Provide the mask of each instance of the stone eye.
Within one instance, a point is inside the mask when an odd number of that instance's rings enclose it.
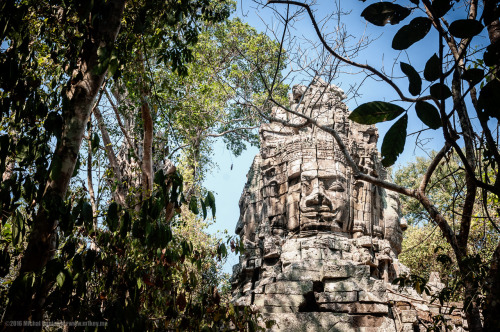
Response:
[[[329,186],[328,190],[333,191],[342,192],[346,191],[345,190],[343,186],[340,182],[335,181]]]

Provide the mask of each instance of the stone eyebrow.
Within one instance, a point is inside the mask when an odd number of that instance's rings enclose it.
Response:
[[[318,175],[318,178],[321,179],[330,179],[335,180],[339,182],[347,182],[345,176],[337,174],[321,174],[323,175]]]

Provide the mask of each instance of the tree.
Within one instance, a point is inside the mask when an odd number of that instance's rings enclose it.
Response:
[[[407,197],[401,196],[402,214],[407,218],[409,227],[404,234],[403,250],[399,257],[400,261],[411,269],[413,274],[428,278],[431,272],[438,272],[442,281],[447,285],[448,298],[459,299],[462,295],[461,282],[454,277],[459,273],[455,258],[451,247],[437,230],[426,210],[417,202]],[[458,156],[449,154],[436,168],[435,175],[430,181],[428,195],[436,205],[441,207],[444,214],[454,230],[459,225],[460,213],[464,204],[465,171]],[[474,207],[468,244],[468,249],[470,257],[480,257],[478,262],[480,267],[475,273],[485,270],[491,259],[499,239],[500,234],[494,228],[498,223],[498,216],[492,217],[494,224],[490,223],[484,214],[482,197],[478,193]],[[415,187],[420,180],[437,152],[432,152],[428,158],[417,157],[416,161],[410,163],[396,171],[394,179],[395,182],[406,187]],[[493,195],[490,195],[487,208],[493,212],[497,204]],[[476,278],[479,284],[479,293],[484,295],[485,280],[481,278]]]
[[[284,25],[283,33],[278,36],[280,43],[294,41],[291,26],[295,19],[305,16],[309,19],[319,41],[316,51],[319,62],[306,67],[314,75],[322,75],[329,83],[340,68],[351,67],[360,70],[368,77],[374,77],[395,91],[399,104],[375,101],[362,104],[352,112],[350,119],[363,124],[371,124],[396,120],[383,139],[381,151],[384,166],[392,166],[405,147],[410,108],[414,104],[417,115],[424,125],[430,129],[441,131],[442,148],[435,156],[418,185],[410,188],[383,181],[374,176],[363,173],[349,152],[334,128],[319,125],[314,119],[296,112],[273,96],[273,85],[267,85],[268,97],[259,105],[252,104],[267,120],[271,118],[261,111],[270,105],[277,105],[306,120],[306,124],[312,124],[333,135],[353,172],[356,179],[369,182],[417,200],[429,215],[451,247],[457,263],[464,286],[465,312],[471,331],[485,330],[491,330],[500,326],[499,316],[494,313],[500,310],[500,291],[494,286],[500,279],[500,242],[496,243],[494,255],[488,265],[488,273],[483,311],[484,322],[480,316],[479,290],[477,280],[470,278],[476,266],[469,249],[474,204],[478,193],[487,200],[493,195],[497,200],[500,195],[500,179],[497,172],[500,159],[498,143],[493,134],[498,128],[499,111],[498,95],[492,91],[499,91],[498,66],[500,43],[499,3],[492,1],[455,2],[436,0],[411,1],[402,5],[390,2],[373,3],[368,5],[361,14],[369,23],[379,26],[396,25],[411,17],[410,21],[396,32],[391,45],[394,50],[403,51],[414,45],[413,50],[420,45],[419,41],[429,34],[437,35],[436,52],[422,68],[416,69],[410,64],[400,61],[401,74],[408,78],[410,97],[397,83],[396,77],[372,66],[354,60],[359,51],[371,46],[363,40],[351,47],[345,43],[350,35],[341,21],[343,12],[337,3],[338,11],[319,23],[311,5],[304,2],[284,0],[269,0],[265,6],[273,5],[278,17]],[[444,211],[435,205],[428,193],[429,182],[435,175],[436,168],[450,151],[459,156],[461,165],[465,170],[464,202],[460,212],[459,225],[454,229]],[[495,221],[491,207],[484,203],[485,218],[493,225]],[[320,23],[326,25],[331,19],[336,23],[334,30],[321,30]],[[304,69],[305,56],[297,50],[295,59],[300,60]],[[478,36],[486,28],[489,37],[481,40]],[[430,90],[423,89],[422,71]],[[298,126],[279,119],[271,119],[290,126]],[[479,126],[481,132],[476,135],[474,127]],[[414,58],[419,56],[412,52],[408,57]],[[460,9],[462,17],[457,19]],[[372,58],[377,50],[372,50]],[[482,156],[477,153],[480,147]],[[314,45],[309,38],[308,43]]]
[[[215,258],[222,259],[227,253],[223,242],[213,239],[194,245],[182,232],[190,211],[205,217],[209,208],[215,213],[215,201],[212,194],[199,187],[210,137],[244,131],[255,121],[240,108],[228,108],[231,93],[221,93],[211,101],[209,95],[219,88],[244,89],[250,94],[258,93],[259,87],[250,80],[230,86],[221,83],[219,66],[229,73],[252,71],[246,64],[250,52],[234,48],[239,40],[255,46],[259,39],[266,42],[271,55],[276,45],[241,22],[226,22],[233,4],[229,1],[55,1],[4,2],[0,6],[1,47],[0,68],[5,74],[0,79],[1,109],[0,167],[2,182],[0,190],[2,227],[1,276],[9,281],[0,298],[6,301],[6,311],[2,313],[3,329],[9,329],[7,322],[32,320],[107,321],[112,328],[141,329],[157,327],[189,329],[216,329],[233,324],[241,328],[254,322],[248,315],[220,302],[214,270]],[[204,48],[195,46],[199,41],[220,55],[214,66],[209,66]],[[227,41],[226,35],[232,36],[232,47],[224,53],[217,43]],[[87,188],[78,172],[80,166],[86,164]],[[179,171],[170,159],[178,158]],[[106,113],[107,106],[113,115],[112,120]],[[103,190],[93,182],[95,175]],[[197,169],[197,174],[189,173],[188,168]],[[201,242],[202,234],[192,239]],[[200,67],[207,71],[196,75]]]

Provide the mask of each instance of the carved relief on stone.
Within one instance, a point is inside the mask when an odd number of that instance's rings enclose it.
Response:
[[[253,305],[280,321],[283,330],[287,330],[288,322],[295,322],[291,330],[302,331],[302,324],[309,322],[308,330],[315,331],[329,330],[341,322],[346,330],[362,327],[373,327],[374,322],[369,314],[376,313],[376,323],[385,330],[395,331],[397,323],[389,315],[389,294],[399,294],[389,283],[402,272],[408,272],[407,268],[399,263],[397,256],[401,251],[402,234],[406,224],[401,217],[398,196],[374,185],[354,179],[345,157],[331,135],[312,125],[295,128],[288,128],[277,122],[262,124],[260,130],[261,148],[250,169],[240,203],[240,216],[235,230],[244,243],[245,251],[240,257],[240,263],[234,268],[232,280],[234,303],[238,305]],[[336,129],[361,171],[384,180],[389,180],[376,148],[378,133],[375,127],[349,122],[347,107],[340,101],[346,97],[341,90],[317,78],[308,86],[295,86],[289,96],[292,109]],[[305,119],[275,107],[271,114],[278,119],[305,124]],[[340,321],[334,322],[320,311],[335,312]]]

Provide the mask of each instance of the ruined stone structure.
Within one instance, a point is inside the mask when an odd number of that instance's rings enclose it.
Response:
[[[277,324],[271,329],[278,331],[410,331],[422,329],[431,322],[431,315],[444,309],[430,303],[411,290],[400,291],[389,283],[408,269],[397,261],[401,251],[402,233],[407,225],[401,217],[397,195],[368,183],[354,179],[342,153],[331,135],[311,125],[294,128],[282,126],[278,121],[260,126],[261,148],[247,176],[248,180],[239,203],[241,214],[235,230],[244,243],[245,250],[238,264],[234,267],[232,280],[234,303],[241,306],[252,306],[269,319],[275,320]],[[290,99],[292,109],[315,119],[321,124],[333,125],[345,143],[351,155],[364,172],[385,179],[389,176],[382,166],[376,146],[378,135],[376,127],[357,124],[348,120],[349,111],[342,101],[345,97],[342,90],[317,78],[309,87],[299,85],[294,87]],[[305,119],[275,107],[272,116],[296,124],[305,124]],[[454,321],[454,328],[458,331],[462,330],[462,316],[457,310],[446,318]]]

